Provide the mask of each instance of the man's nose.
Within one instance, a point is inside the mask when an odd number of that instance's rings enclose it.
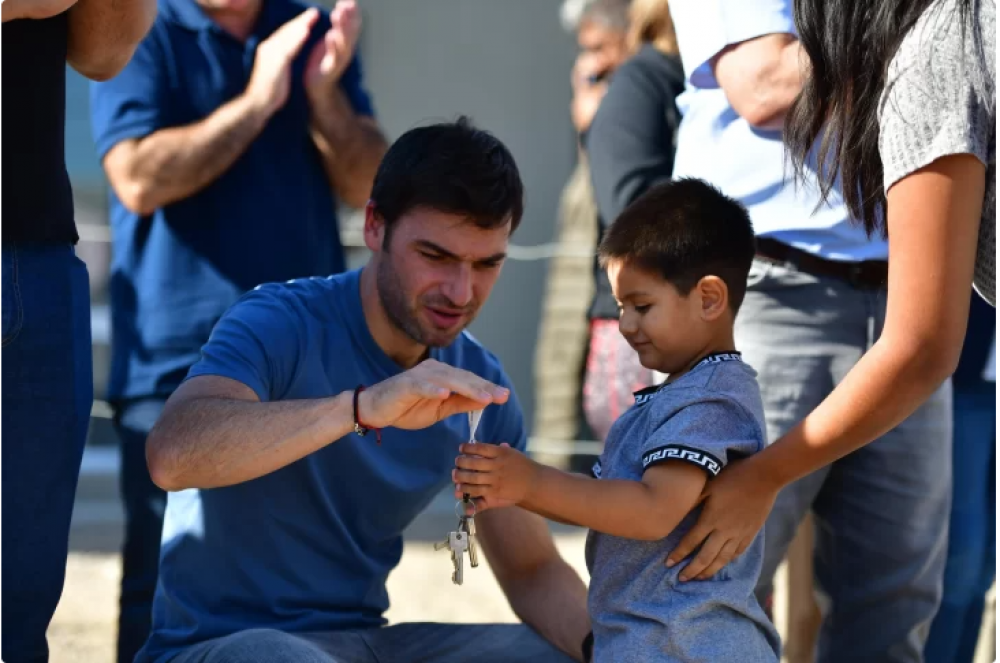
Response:
[[[446,297],[457,307],[464,307],[471,303],[473,298],[473,274],[471,266],[463,263],[455,266],[454,270],[445,284],[442,289]]]

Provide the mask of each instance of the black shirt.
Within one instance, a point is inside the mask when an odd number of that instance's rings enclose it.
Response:
[[[24,241],[54,243],[75,243],[78,239],[74,219],[72,194],[65,164],[65,101],[68,16],[64,13],[45,20],[18,19],[2,24],[2,90],[3,94],[2,131],[4,138],[2,152],[2,242]]]
[[[672,176],[679,113],[674,101],[684,88],[684,74],[679,57],[666,55],[647,44],[615,72],[608,90],[584,140],[589,162],[594,193],[599,213],[599,237],[628,205],[656,183],[668,180]],[[606,274],[594,260],[595,294],[589,313],[590,319],[618,319],[618,310]]]

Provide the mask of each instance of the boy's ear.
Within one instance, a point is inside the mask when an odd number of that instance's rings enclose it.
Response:
[[[716,321],[728,308],[728,288],[725,282],[717,276],[709,275],[702,278],[696,286],[699,292],[701,301],[701,316],[706,321]]]

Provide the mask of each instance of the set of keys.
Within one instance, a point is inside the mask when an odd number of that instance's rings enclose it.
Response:
[[[475,504],[469,499],[464,498],[456,504],[462,511],[458,512],[459,522],[457,529],[449,533],[445,540],[434,544],[434,550],[442,550],[446,549],[450,551],[453,565],[452,582],[457,585],[463,585],[464,554],[468,553],[470,566],[475,569],[479,564],[476,540],[475,515]],[[466,507],[471,507],[472,513],[470,514]]]
[[[450,551],[454,570],[452,576],[453,583],[457,585],[463,585],[463,578],[464,556],[468,553],[471,568],[476,568],[479,564],[476,537],[475,517],[476,511],[475,503],[467,493],[456,504],[456,514],[458,518],[458,525],[456,531],[450,532],[445,540],[433,545],[436,551],[447,549]],[[482,410],[469,413],[470,444],[475,443],[475,434],[482,414]]]

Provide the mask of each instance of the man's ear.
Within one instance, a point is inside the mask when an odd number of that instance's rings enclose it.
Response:
[[[702,278],[696,286],[700,296],[702,318],[707,321],[713,321],[717,319],[728,310],[728,288],[725,282],[717,276],[709,275]]]
[[[384,220],[378,212],[374,201],[369,200],[365,206],[364,237],[366,247],[373,252],[381,251],[383,245],[384,237],[386,228]]]

